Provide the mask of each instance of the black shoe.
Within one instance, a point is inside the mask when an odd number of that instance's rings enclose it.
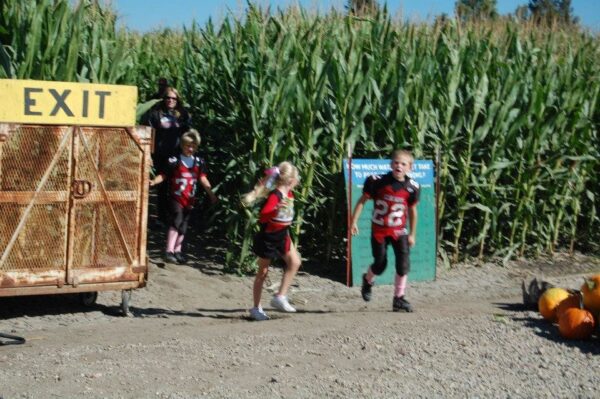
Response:
[[[173,252],[166,252],[165,255],[165,261],[171,263],[178,263],[178,261]]]
[[[413,312],[413,309],[411,304],[402,296],[403,297],[394,297],[393,302],[393,311],[396,312],[403,310],[407,312]]]
[[[181,252],[176,252],[175,251],[174,256],[176,259],[177,263],[181,264],[185,264],[187,263],[187,259],[185,255]]]
[[[372,288],[372,284],[369,283],[366,278],[366,274],[363,274],[362,278],[362,282],[361,293],[363,300],[367,302],[371,300],[372,294],[371,295]]]

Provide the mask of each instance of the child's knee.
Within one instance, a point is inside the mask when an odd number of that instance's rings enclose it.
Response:
[[[301,265],[301,261],[299,260],[295,260],[297,261],[292,261],[289,266],[290,268],[294,270],[298,270],[299,269]]]
[[[402,259],[398,259],[395,266],[396,266],[396,273],[401,276],[407,275],[409,273],[410,269],[410,263],[407,257],[403,257]]]
[[[301,258],[298,252],[294,249],[287,252],[283,258],[283,261],[284,259],[286,265],[286,269],[291,270],[297,270],[300,268],[301,264]]]
[[[268,274],[268,268],[259,268],[255,277],[256,280],[265,280]]]
[[[384,259],[379,261],[374,262],[371,266],[371,270],[374,274],[378,276],[382,274],[383,273],[385,269],[387,264],[387,261],[388,260]]]

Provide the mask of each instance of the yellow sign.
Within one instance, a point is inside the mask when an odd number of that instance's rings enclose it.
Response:
[[[134,126],[136,118],[137,87],[131,86],[26,80],[0,79],[0,122],[35,124],[102,126]]]

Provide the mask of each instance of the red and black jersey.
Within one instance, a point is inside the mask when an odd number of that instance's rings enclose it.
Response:
[[[362,192],[374,201],[374,207],[372,217],[372,234],[378,242],[382,242],[385,237],[391,237],[395,239],[401,236],[408,234],[406,223],[406,214],[408,209],[418,204],[420,188],[418,183],[407,176],[403,181],[396,180],[393,176],[392,171],[384,175],[373,175],[368,177],[365,182]]]
[[[294,215],[294,197],[292,192],[290,190],[285,200],[283,195],[279,190],[275,189],[269,195],[261,210],[259,221],[264,232],[272,232],[281,230],[287,228],[292,222]]]
[[[181,154],[177,156],[169,158],[167,164],[167,172],[166,177],[168,177],[170,197],[179,203],[182,207],[187,208],[194,205],[198,180],[203,176],[207,176],[207,169],[206,164],[202,158],[193,155],[193,165],[189,168],[181,161]]]

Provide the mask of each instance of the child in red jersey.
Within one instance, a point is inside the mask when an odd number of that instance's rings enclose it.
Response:
[[[396,278],[394,286],[393,311],[404,310],[408,312],[414,311],[411,305],[404,297],[408,274],[410,268],[409,257],[409,248],[415,245],[417,218],[416,205],[419,199],[419,184],[406,175],[411,170],[414,160],[410,151],[398,150],[391,155],[391,171],[387,174],[369,176],[365,181],[362,194],[355,207],[352,218],[351,233],[355,235],[359,234],[357,223],[366,201],[371,199],[375,202],[372,217],[371,243],[374,262],[363,276],[361,292],[364,301],[371,301],[371,289],[374,283],[375,276],[383,273],[387,264],[387,246],[391,244],[395,255]],[[407,229],[407,215],[409,228]]]
[[[166,169],[150,181],[150,187],[159,184],[166,180],[169,185],[168,191],[169,199],[169,228],[167,234],[165,261],[183,264],[187,261],[182,253],[182,246],[185,234],[195,201],[196,191],[198,181],[207,193],[212,204],[218,201],[211,188],[211,184],[207,178],[207,168],[203,159],[195,155],[200,143],[200,135],[196,130],[190,129],[181,136],[181,152],[177,155],[168,159]]]
[[[292,191],[299,182],[299,174],[297,168],[288,162],[282,162],[278,166],[267,170],[265,178],[249,193],[244,196],[243,201],[246,205],[252,204],[259,198],[267,198],[260,212],[260,230],[254,238],[253,250],[258,257],[258,271],[253,284],[253,294],[254,306],[250,311],[250,317],[254,320],[260,321],[270,319],[260,305],[263,285],[268,273],[268,268],[274,258],[282,258],[286,264],[278,293],[271,299],[271,306],[283,312],[296,312],[295,308],[290,305],[287,298],[287,292],[301,264],[300,257],[289,235],[289,227],[292,222],[294,214],[294,196]]]

